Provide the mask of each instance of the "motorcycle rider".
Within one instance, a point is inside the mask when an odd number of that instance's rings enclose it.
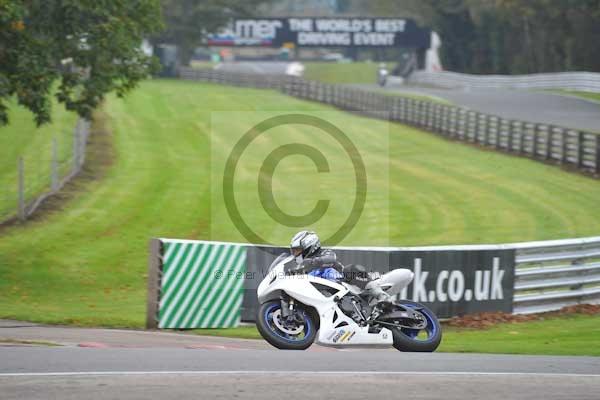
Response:
[[[329,249],[325,249],[321,247],[320,240],[316,233],[311,231],[300,231],[292,239],[290,245],[291,252],[295,260],[299,267],[297,272],[304,272],[311,276],[319,277],[331,280],[341,280],[343,277],[344,266],[338,261],[335,252]]]
[[[378,84],[383,87],[386,84],[388,75],[389,73],[385,64],[380,62],[377,75],[378,77]]]
[[[292,239],[290,245],[291,254],[293,255],[298,266],[297,272],[334,281],[344,281],[359,287],[377,303],[386,302],[391,302],[391,297],[377,284],[368,285],[375,280],[368,273],[363,266],[357,265],[351,265],[345,266],[337,260],[337,256],[333,250],[322,248],[318,235],[314,232],[305,230],[297,233]]]

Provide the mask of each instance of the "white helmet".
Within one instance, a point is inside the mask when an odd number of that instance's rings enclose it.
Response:
[[[305,257],[309,257],[317,252],[321,247],[319,238],[315,232],[311,231],[301,231],[296,234],[292,239],[290,245],[291,253],[296,257],[296,261],[299,265]]]

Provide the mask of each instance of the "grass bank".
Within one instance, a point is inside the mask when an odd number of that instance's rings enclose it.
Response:
[[[574,95],[587,99],[593,100],[599,102],[600,102],[600,93],[585,92],[577,91],[574,91],[570,92],[566,92]]]
[[[553,92],[560,94],[579,97],[585,99],[592,100],[600,103],[600,93],[594,92],[575,91],[561,90],[556,90]]]
[[[346,63],[324,62],[302,62],[305,67],[304,77],[307,79],[320,81],[328,83],[377,83],[377,76],[378,64],[371,62],[352,62]]]

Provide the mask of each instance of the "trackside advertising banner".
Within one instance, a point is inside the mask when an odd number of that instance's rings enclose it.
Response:
[[[279,47],[292,44],[299,47],[395,47],[420,48],[425,49],[430,47],[431,29],[419,27],[414,20],[401,18],[366,18],[360,17],[338,18],[329,18],[291,17],[282,18],[237,19],[227,28],[216,34],[208,35],[207,42],[208,46],[262,46]]]
[[[497,311],[512,312],[514,282],[515,254],[514,250],[470,250],[468,251],[399,251],[390,253],[390,269],[405,268],[412,270],[415,275],[413,281],[400,297],[422,303],[428,306],[441,318],[487,311]]]
[[[397,268],[407,268],[415,273],[413,281],[403,292],[400,297],[425,304],[441,318],[487,311],[497,311],[512,312],[515,260],[515,251],[510,249],[472,250],[426,250],[422,251],[400,250],[396,251],[372,250],[334,249],[339,259],[344,265],[357,264],[365,266],[368,271],[384,273]],[[268,267],[277,256],[288,248],[258,247],[248,247],[247,258],[247,280],[244,284],[244,298],[242,308],[242,320],[254,321],[257,305],[256,290]]]

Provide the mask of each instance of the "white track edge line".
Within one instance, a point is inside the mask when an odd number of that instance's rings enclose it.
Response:
[[[89,371],[59,372],[46,372],[0,373],[0,377],[21,377],[70,376],[88,376],[151,375],[255,375],[263,374],[276,375],[314,375],[318,374],[333,375],[412,375],[435,376],[522,376],[526,377],[530,376],[545,377],[579,377],[600,378],[600,374],[555,373],[521,372],[474,372],[462,371],[458,372],[448,371],[340,371],[298,371],[244,370],[236,371],[228,370],[222,371],[214,370],[198,371]]]

